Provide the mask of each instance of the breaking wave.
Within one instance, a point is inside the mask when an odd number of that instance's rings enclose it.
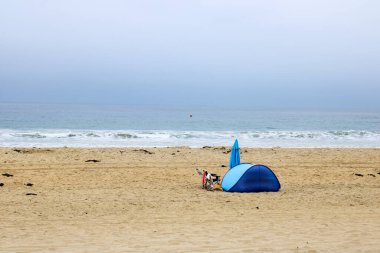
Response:
[[[146,147],[188,146],[192,147],[213,146],[227,146],[231,144],[235,138],[239,138],[240,144],[246,147],[380,147],[380,131],[350,130],[308,131],[277,131],[273,130],[257,131],[202,131],[146,130],[52,130],[22,130],[0,129],[0,146],[5,147],[30,147],[34,146],[43,147]]]

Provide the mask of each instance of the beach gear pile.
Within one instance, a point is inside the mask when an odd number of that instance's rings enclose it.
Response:
[[[201,172],[197,169],[198,174],[202,177],[202,188],[209,191],[220,190],[222,190],[220,179],[221,177],[218,175],[214,173],[210,173],[207,171],[203,170],[203,172]]]
[[[222,189],[227,192],[276,192],[280,190],[281,186],[279,180],[271,169],[265,165],[246,163],[240,163],[240,150],[236,139],[235,142],[231,149],[230,164],[229,169],[223,178],[222,182],[220,184],[220,177],[215,174],[209,173],[207,171],[203,171],[202,178],[202,187],[207,190]]]

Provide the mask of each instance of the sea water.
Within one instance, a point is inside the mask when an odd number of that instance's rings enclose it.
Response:
[[[5,147],[155,147],[182,146],[198,147],[207,146],[221,146],[232,145],[235,138],[239,139],[240,145],[244,147],[380,147],[380,112],[352,112],[280,111],[256,110],[252,108],[235,109],[227,108],[177,107],[149,107],[112,105],[58,105],[36,104],[0,104],[0,146]]]

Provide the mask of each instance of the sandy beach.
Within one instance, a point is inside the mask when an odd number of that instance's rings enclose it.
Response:
[[[0,183],[4,184],[0,189],[0,252],[205,252],[380,252],[380,149],[242,149],[242,161],[265,164],[272,168],[280,180],[282,187],[279,193],[264,193],[244,194],[220,192],[208,192],[201,189],[200,180],[194,168],[204,168],[222,175],[226,172],[229,158],[225,148],[211,148],[195,149],[183,147],[179,148],[144,148],[74,149],[70,148],[44,149],[0,148]]]

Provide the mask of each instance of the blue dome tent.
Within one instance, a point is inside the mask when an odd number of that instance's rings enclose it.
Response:
[[[256,165],[247,163],[243,163],[236,166],[230,169],[224,176],[221,184],[224,191],[231,192],[278,192],[281,186],[276,176],[271,169],[264,165]]]

